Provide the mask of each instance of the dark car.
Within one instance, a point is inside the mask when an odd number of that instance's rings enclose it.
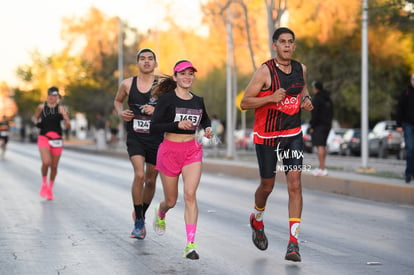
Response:
[[[339,153],[340,155],[353,156],[357,156],[361,154],[361,129],[357,128],[353,128],[355,129],[350,129],[346,130],[345,135],[344,133],[343,139],[340,145]]]

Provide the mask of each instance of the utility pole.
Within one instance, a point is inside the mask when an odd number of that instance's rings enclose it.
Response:
[[[227,21],[227,55],[226,76],[227,74],[226,81],[226,112],[227,122],[226,122],[227,152],[226,157],[232,159],[234,158],[235,154],[235,149],[233,127],[234,122],[233,121],[233,112],[234,104],[232,88],[232,57],[233,47],[232,34],[231,11],[231,4],[228,8]]]
[[[123,80],[123,43],[122,22],[119,16],[118,18],[118,86],[120,85]]]
[[[361,86],[361,149],[362,169],[365,170],[368,168],[368,156],[369,152],[368,145],[368,0],[363,0],[362,5],[362,45],[361,79],[362,77]]]
[[[122,22],[119,16],[118,19],[118,87],[120,87],[121,83],[123,80],[123,31]],[[119,132],[119,141],[123,141],[124,139],[124,123],[120,123]]]

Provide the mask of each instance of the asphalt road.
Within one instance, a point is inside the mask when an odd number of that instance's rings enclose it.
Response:
[[[413,274],[414,238],[412,231],[414,223],[414,206],[375,202],[306,189],[304,193],[304,207],[300,238],[300,247],[303,261],[299,263],[286,262],[284,258],[288,237],[287,194],[285,185],[277,184],[269,200],[265,216],[265,229],[269,239],[268,251],[259,251],[252,245],[248,218],[253,206],[253,196],[257,181],[227,176],[204,173],[198,190],[199,216],[196,240],[200,257],[200,261],[191,261],[181,257],[185,245],[184,208],[181,192],[177,206],[167,214],[167,233],[163,236],[156,236],[151,227],[154,204],[160,201],[162,194],[161,185],[158,181],[154,203],[147,214],[147,238],[142,241],[129,238],[129,234],[132,229],[130,188],[132,179],[132,167],[127,159],[64,150],[61,160],[54,190],[55,199],[49,202],[38,195],[41,183],[39,154],[34,144],[22,144],[10,142],[5,160],[0,162],[0,274],[227,274]]]

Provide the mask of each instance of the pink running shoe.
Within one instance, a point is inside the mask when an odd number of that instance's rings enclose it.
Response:
[[[42,184],[41,188],[39,193],[41,197],[47,197],[48,192],[49,188],[47,184]]]
[[[49,200],[53,200],[53,197],[52,188],[48,188],[46,195],[46,199]]]

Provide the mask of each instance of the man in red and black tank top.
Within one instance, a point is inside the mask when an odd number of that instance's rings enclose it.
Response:
[[[303,159],[303,142],[301,128],[301,108],[310,112],[313,108],[305,80],[306,68],[303,64],[291,59],[296,46],[294,32],[287,28],[279,28],[274,33],[272,47],[276,53],[276,57],[264,63],[255,73],[246,89],[244,97],[241,102],[241,108],[245,110],[250,109],[255,109],[254,140],[261,179],[260,184],[255,193],[255,204],[253,212],[250,217],[250,222],[252,230],[252,239],[255,246],[261,250],[266,250],[268,246],[268,241],[264,232],[263,217],[267,199],[273,189],[277,170],[286,172],[289,198],[289,222],[290,236],[285,260],[301,261],[298,243],[298,234],[302,209],[301,172],[306,168],[302,165]],[[282,161],[283,165],[277,165],[277,160]]]

